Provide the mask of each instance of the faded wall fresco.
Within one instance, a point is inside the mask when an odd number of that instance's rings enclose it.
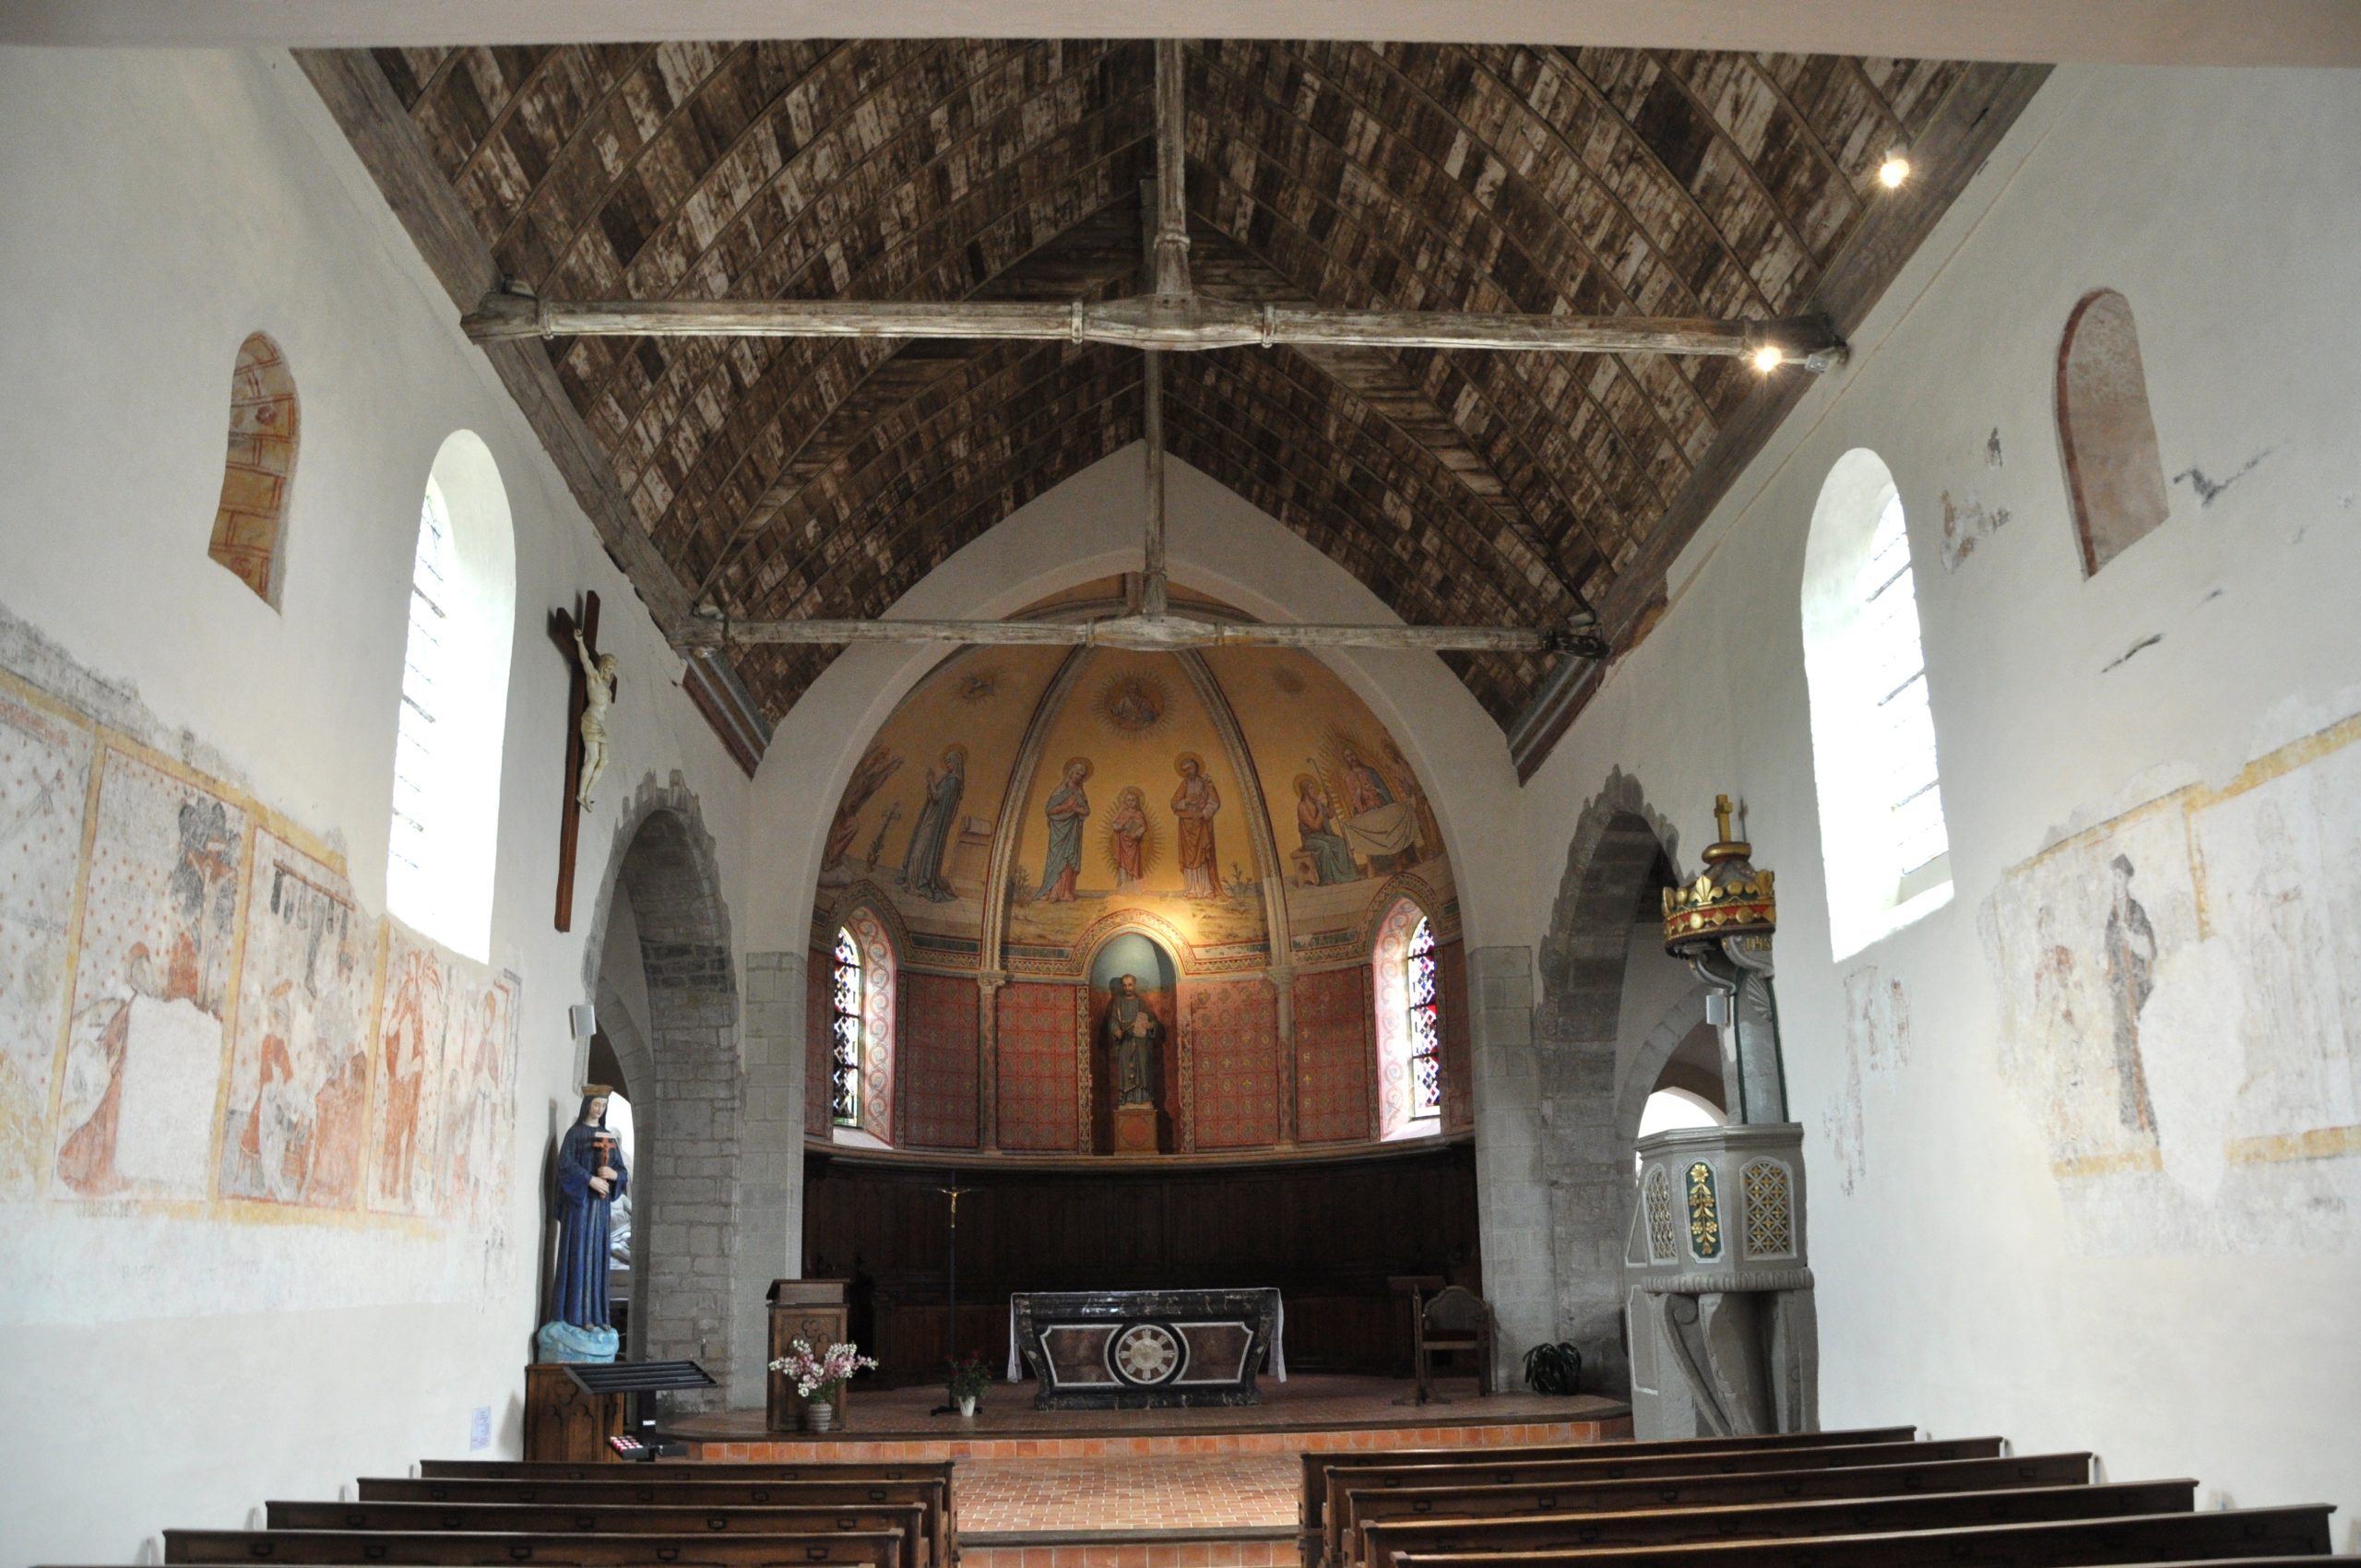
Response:
[[[2004,995],[2003,1071],[2045,1136],[2070,1215],[2094,1250],[2361,1251],[2361,996],[2351,978],[2361,969],[2361,745],[2357,718],[2258,759],[2226,786],[2186,788],[2076,835],[2005,873],[1987,926]]]
[[[488,1227],[504,1197],[514,1163],[518,981],[442,950],[357,906],[340,860],[234,789],[91,720],[12,677],[0,678],[0,1195],[123,1204],[162,1202],[231,1221],[267,1217],[257,1205],[322,1214],[375,1211]]]

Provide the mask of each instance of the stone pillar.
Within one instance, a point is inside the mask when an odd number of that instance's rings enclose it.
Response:
[[[1298,1064],[1293,1012],[1293,968],[1283,963],[1274,965],[1267,975],[1275,994],[1275,1090],[1277,1111],[1277,1138],[1280,1148],[1295,1148],[1299,1139]]]
[[[1534,1036],[1534,978],[1531,950],[1522,945],[1467,949],[1479,1229],[1485,1296],[1494,1311],[1497,1330],[1496,1385],[1513,1390],[1525,1348],[1555,1338],[1552,1298],[1557,1269],[1543,1158],[1544,1127],[1539,1056]]]
[[[801,1276],[801,1225],[807,954],[801,949],[745,955],[744,1063],[747,1085],[737,1216],[738,1241],[732,1259],[730,1307],[731,1359],[728,1403],[740,1407],[762,1402],[767,1340],[765,1294],[772,1279]]]
[[[727,949],[712,943],[649,941],[645,932],[655,922],[643,911],[642,954],[647,971],[656,1090],[642,1166],[646,1177],[635,1209],[635,1264],[650,1270],[646,1349],[650,1360],[695,1359],[716,1376],[722,1393],[679,1396],[683,1405],[719,1403],[736,1393],[733,1298],[738,1283],[740,1175],[745,1084],[736,1048],[737,1009]]]

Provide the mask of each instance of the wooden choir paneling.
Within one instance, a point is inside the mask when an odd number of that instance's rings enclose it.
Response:
[[[1386,1282],[1390,1275],[1435,1274],[1480,1289],[1473,1148],[1460,1145],[1342,1161],[1214,1169],[1170,1165],[1127,1170],[1115,1162],[1062,1171],[959,1167],[960,1206],[958,1348],[1005,1358],[1007,1298],[1013,1291],[1167,1287],[1276,1286],[1285,1295],[1289,1370],[1399,1372],[1408,1359]],[[806,1159],[804,1265],[807,1274],[852,1276],[852,1336],[881,1358],[884,1382],[919,1384],[938,1376],[944,1342],[947,1169],[892,1166],[814,1151]]]

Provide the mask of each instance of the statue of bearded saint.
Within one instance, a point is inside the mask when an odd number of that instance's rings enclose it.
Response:
[[[1121,1106],[1155,1105],[1155,1057],[1163,1026],[1138,991],[1135,975],[1124,974],[1120,979],[1102,1022],[1113,1087],[1113,1103]]]

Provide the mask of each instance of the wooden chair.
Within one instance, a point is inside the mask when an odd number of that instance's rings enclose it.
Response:
[[[1486,1301],[1463,1287],[1451,1285],[1421,1303],[1416,1318],[1414,1349],[1418,1405],[1439,1401],[1432,1392],[1432,1359],[1435,1354],[1472,1351],[1477,1355],[1479,1393],[1485,1396],[1492,1394],[1493,1317]]]

